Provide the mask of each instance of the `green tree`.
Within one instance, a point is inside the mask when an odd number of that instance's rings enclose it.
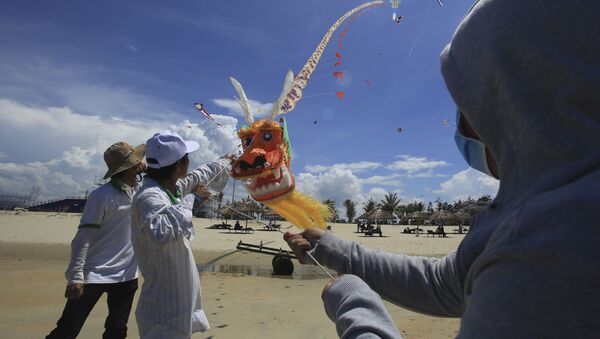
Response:
[[[354,202],[352,200],[348,199],[344,201],[343,204],[346,209],[347,222],[350,224],[356,215],[356,206]]]
[[[382,199],[379,205],[382,211],[385,211],[391,213],[392,215],[396,215],[400,210],[400,203],[401,199],[399,198],[398,197],[396,193],[392,193],[390,192],[385,195],[383,201]]]
[[[425,209],[423,202],[413,202],[406,205],[405,210],[406,213],[421,212]]]
[[[490,195],[485,195],[481,197],[477,200],[477,202],[481,202],[486,203],[490,202],[492,199]]]
[[[364,213],[368,213],[372,212],[377,208],[377,204],[373,199],[369,199],[369,200],[363,203],[363,211]]]
[[[322,203],[328,206],[331,212],[332,216],[329,221],[335,221],[339,218],[337,208],[336,210],[336,205],[335,201],[330,199],[327,199],[321,202],[324,202]]]

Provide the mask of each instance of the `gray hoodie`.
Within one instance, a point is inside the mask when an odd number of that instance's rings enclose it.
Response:
[[[373,251],[326,233],[313,251],[316,258],[340,273],[356,275],[382,297],[401,306],[432,315],[462,317],[459,338],[591,338],[600,336],[600,227],[600,1],[596,0],[478,0],[458,28],[451,42],[442,53],[442,72],[448,88],[458,107],[489,149],[498,164],[501,178],[499,192],[489,208],[477,216],[469,233],[456,251],[441,259],[403,256]],[[339,297],[343,293],[337,288],[323,296],[327,313],[335,321],[344,315],[339,306],[350,301]],[[353,326],[354,322],[346,318],[338,333],[348,338],[378,336]],[[382,304],[367,306],[375,320],[386,312]],[[348,292],[365,288],[360,281],[353,284],[344,283]],[[392,333],[387,327],[383,333]]]

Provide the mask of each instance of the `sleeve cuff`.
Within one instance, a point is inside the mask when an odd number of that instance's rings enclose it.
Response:
[[[325,232],[319,241],[310,245],[314,246],[310,253],[314,258],[322,264],[334,270],[339,274],[347,273],[349,258],[344,254],[350,253],[353,242],[341,239],[329,232]],[[307,254],[304,261],[313,263],[311,259]]]

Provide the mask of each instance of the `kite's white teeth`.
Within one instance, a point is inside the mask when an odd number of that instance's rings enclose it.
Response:
[[[291,180],[291,176],[288,171],[284,164],[283,166],[275,169],[269,173],[265,175],[261,175],[261,177],[273,174],[275,180],[279,180],[279,182],[274,182],[266,183],[257,187],[256,188],[257,177],[247,180],[247,188],[250,193],[254,195],[260,196],[265,195],[269,193],[281,190],[282,188],[286,188],[290,186]]]

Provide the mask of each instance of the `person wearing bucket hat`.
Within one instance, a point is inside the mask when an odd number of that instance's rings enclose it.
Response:
[[[236,157],[228,155],[188,173],[189,161],[188,154],[199,149],[199,144],[194,141],[187,141],[173,131],[163,131],[156,134],[146,142],[146,156],[148,168],[141,188],[134,197],[131,210],[132,220],[132,241],[134,249],[144,281],[136,310],[136,317],[140,338],[189,338],[195,332],[209,330],[209,324],[201,304],[200,284],[199,275],[189,242],[193,239],[192,211],[194,195],[190,194],[200,187],[207,186],[216,191],[221,191],[226,185],[229,175],[231,162]]]
[[[134,147],[125,142],[117,142],[109,147],[104,153],[104,159],[108,168],[104,178],[111,180],[90,193],[87,199],[78,230],[71,244],[71,259],[65,275],[68,281],[64,296],[68,299],[56,328],[45,338],[75,338],[80,331],[88,315],[102,294],[106,293],[109,312],[105,324],[104,338],[125,338],[127,334],[127,324],[135,292],[137,288],[138,269],[131,242],[131,228],[130,209],[133,196],[137,188],[136,176],[145,169],[144,157],[146,145]]]

